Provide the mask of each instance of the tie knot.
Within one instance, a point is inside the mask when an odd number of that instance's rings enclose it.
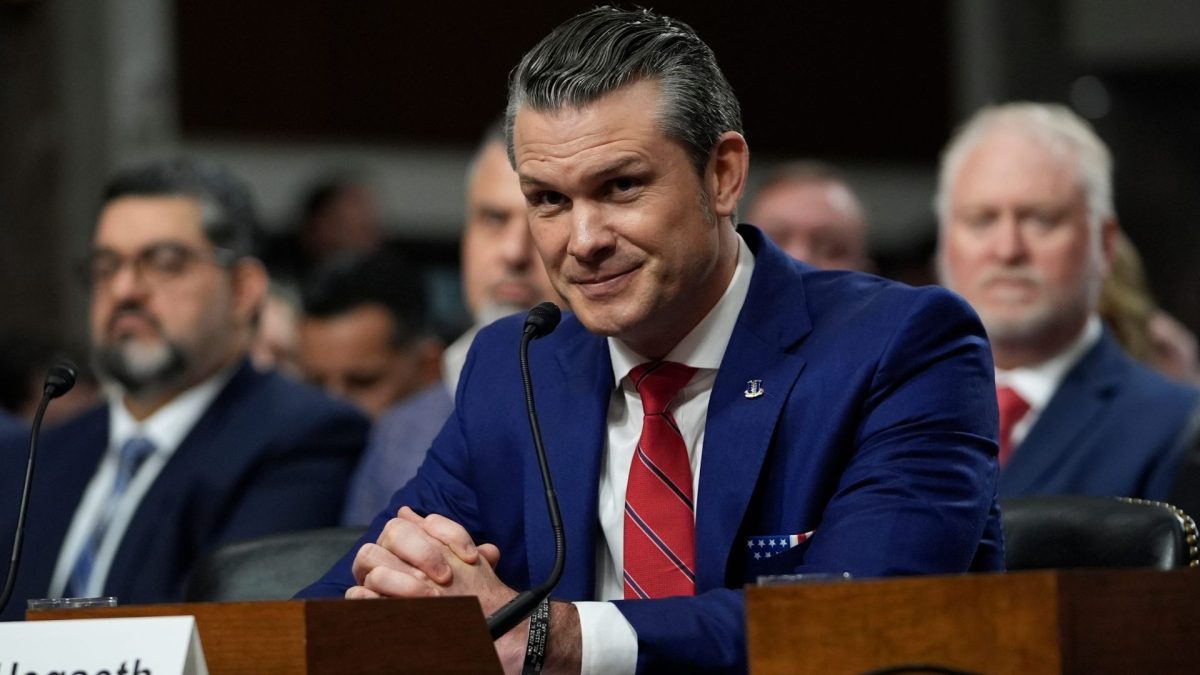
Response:
[[[641,364],[630,371],[629,377],[637,390],[642,401],[645,415],[664,413],[678,393],[692,378],[697,369],[675,362],[658,361]]]
[[[998,406],[1000,414],[1002,420],[1010,420],[1014,421],[1022,417],[1030,408],[1030,404],[1021,397],[1013,388],[1006,386],[1001,386],[996,389]]]

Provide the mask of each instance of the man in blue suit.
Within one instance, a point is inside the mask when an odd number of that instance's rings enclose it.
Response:
[[[683,23],[647,12],[600,8],[568,20],[525,56],[512,77],[509,104],[510,154],[524,192],[531,231],[552,282],[574,311],[530,352],[536,399],[567,538],[568,566],[549,609],[545,672],[741,672],[747,667],[742,586],[763,574],[848,572],[856,577],[1000,569],[1003,557],[995,501],[995,417],[990,360],[980,324],[965,304],[941,289],[913,289],[851,272],[824,272],[790,259],[752,227],[734,228],[734,211],[749,169],[738,104],[707,46]],[[368,597],[472,594],[489,615],[516,593],[547,578],[554,560],[553,541],[523,406],[517,352],[522,323],[513,317],[480,331],[464,369],[454,411],[417,474],[374,521],[362,543],[303,595]],[[507,672],[521,672],[528,645],[538,652],[543,618],[534,632],[523,622],[495,644]]]
[[[275,374],[256,372],[245,358],[267,285],[264,267],[251,255],[255,222],[250,195],[241,182],[221,168],[199,161],[181,160],[142,165],[117,175],[108,186],[83,274],[90,287],[90,326],[95,367],[110,389],[107,403],[43,434],[33,488],[24,553],[15,594],[3,618],[20,618],[27,597],[116,595],[123,604],[180,600],[188,569],[198,558],[225,541],[283,531],[336,524],[349,475],[365,441],[368,422],[349,406]],[[0,538],[11,540],[23,470],[5,470],[0,495]],[[5,467],[24,467],[24,445],[2,448]]]
[[[1018,103],[981,110],[953,138],[943,157],[937,207],[940,220],[939,266],[943,282],[973,305],[987,328],[995,361],[1000,407],[1001,496],[1066,493],[1166,499],[1186,449],[1194,443],[1197,391],[1170,381],[1132,361],[1103,327],[1096,311],[1100,288],[1111,261],[1118,227],[1112,200],[1110,152],[1086,122],[1062,106]]]

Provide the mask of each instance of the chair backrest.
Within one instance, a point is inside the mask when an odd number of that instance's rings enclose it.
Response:
[[[224,545],[196,564],[185,595],[187,601],[230,601],[287,599],[322,575],[341,557],[346,554],[364,532],[363,527],[339,527],[284,533]]]
[[[1001,500],[1002,524],[1004,530],[1007,568],[1013,570],[1075,568],[1153,568],[1163,570],[1200,565],[1196,524],[1181,510],[1167,503],[1125,498],[1057,495],[1007,498]]]

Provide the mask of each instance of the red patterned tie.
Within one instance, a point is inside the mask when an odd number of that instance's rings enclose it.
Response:
[[[627,487],[624,520],[624,597],[645,599],[694,594],[695,526],[692,493],[692,475],[687,449],[677,425],[667,407],[692,377],[696,370],[683,364],[668,362],[651,362],[634,367],[629,376],[637,389],[644,408],[643,428],[631,466]]]
[[[1011,440],[1014,427],[1027,413],[1030,409],[1030,405],[1012,388],[1000,385],[997,389],[997,398],[999,410],[999,461],[1001,468],[1006,464],[1013,450]]]

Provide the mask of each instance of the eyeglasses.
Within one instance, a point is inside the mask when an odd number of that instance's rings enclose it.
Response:
[[[132,263],[133,269],[139,278],[149,284],[159,284],[178,279],[196,264],[207,263],[230,268],[237,260],[237,254],[227,249],[215,248],[208,252],[200,251],[177,242],[162,242],[145,247],[130,259],[111,250],[101,249],[91,252],[79,266],[78,273],[83,282],[94,289],[108,286],[128,262]]]

